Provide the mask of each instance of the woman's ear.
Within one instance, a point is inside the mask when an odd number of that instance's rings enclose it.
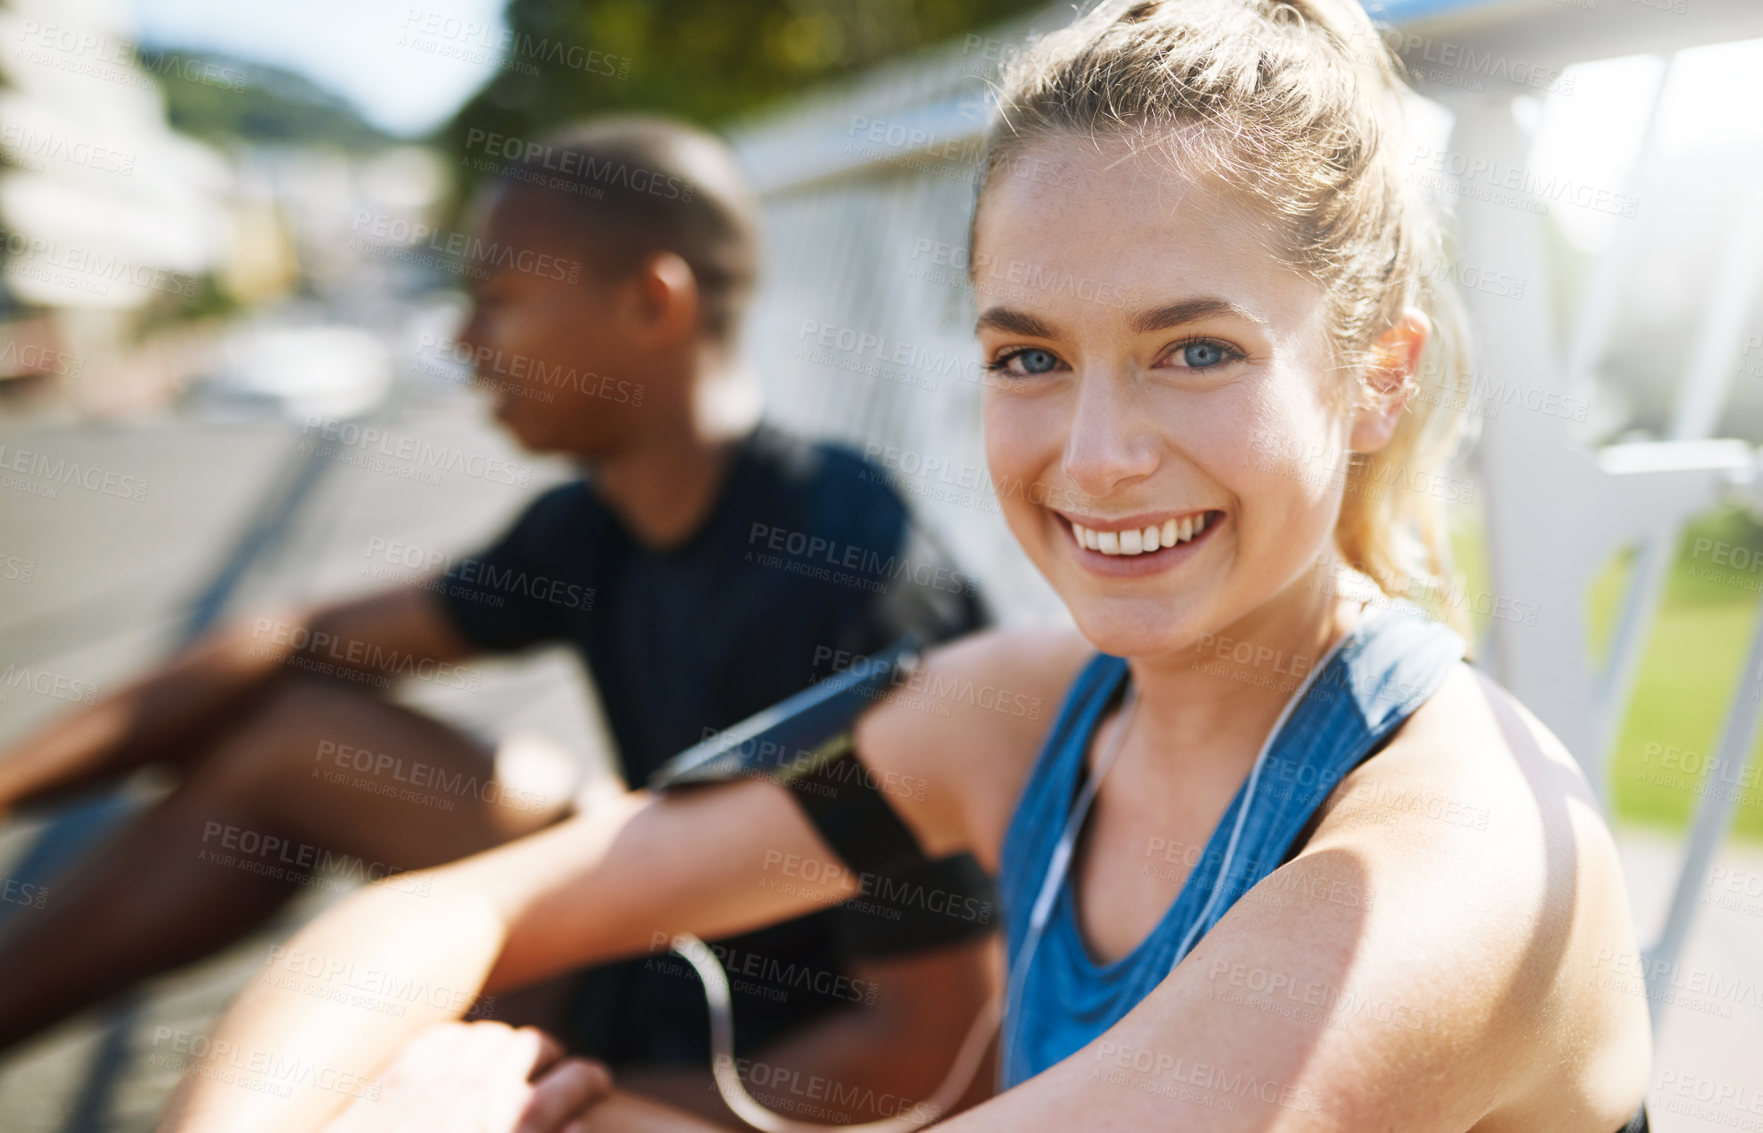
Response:
[[[1398,322],[1377,339],[1362,378],[1366,394],[1355,408],[1349,447],[1353,452],[1373,453],[1387,445],[1394,434],[1410,397],[1415,390],[1421,355],[1431,333],[1431,319],[1417,307],[1408,307]]]

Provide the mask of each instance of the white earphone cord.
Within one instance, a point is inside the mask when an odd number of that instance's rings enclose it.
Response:
[[[1004,1017],[1000,1024],[1001,1036],[997,1086],[1001,1091],[1014,1051],[1009,1030],[1003,1026],[1014,1016],[1010,1006],[1020,1001],[1019,980],[1024,980],[1051,910],[1051,906],[1075,848],[1076,835],[1099,789],[1103,775],[1109,770],[1123,745],[1136,710],[1138,689],[1129,679],[1119,725],[1107,749],[1098,760],[1093,774],[1087,775],[1082,790],[1067,816],[1066,824],[1050,858],[1048,870],[1031,912],[1024,945],[1008,976]]]
[[[977,1014],[947,1075],[928,1099],[914,1104],[910,1113],[867,1123],[834,1125],[797,1121],[774,1113],[752,1097],[742,1082],[734,1059],[731,997],[725,971],[717,957],[702,940],[688,933],[672,937],[671,948],[693,966],[702,981],[710,1013],[713,1074],[717,1088],[727,1105],[743,1122],[766,1133],[823,1133],[836,1130],[845,1133],[910,1133],[938,1119],[958,1102],[973,1081],[998,1020],[1001,996],[994,994]]]

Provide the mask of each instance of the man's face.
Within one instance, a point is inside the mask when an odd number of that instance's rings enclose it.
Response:
[[[491,394],[494,415],[529,451],[565,453],[590,458],[615,451],[634,436],[645,401],[643,344],[628,281],[602,277],[596,265],[585,256],[586,236],[568,231],[568,213],[532,190],[497,186],[477,203],[470,273],[471,312],[457,339],[472,355],[473,383]]]

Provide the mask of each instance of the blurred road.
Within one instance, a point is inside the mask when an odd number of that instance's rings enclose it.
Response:
[[[380,586],[421,575],[424,561],[469,552],[498,531],[535,492],[569,474],[566,465],[527,457],[484,420],[475,401],[463,394],[406,386],[361,421],[254,419],[218,424],[184,412],[118,427],[0,426],[0,744],[76,702],[100,695],[174,648],[204,594],[212,596],[229,566],[243,565],[221,616]],[[314,888],[276,923],[212,960],[156,982],[134,1012],[90,1012],[0,1062],[0,1129],[7,1133],[148,1128],[188,1057],[167,1034],[206,1033],[214,1015],[262,962],[268,948],[336,896]],[[598,715],[574,657],[555,649],[513,662],[472,663],[482,677],[475,691],[413,684],[398,697],[480,730],[543,730],[592,763],[604,748]],[[30,813],[0,828],[0,878],[54,888],[51,879],[18,872],[50,815]],[[297,506],[287,507],[290,487],[309,480]],[[0,916],[30,916],[32,909],[7,903]]]

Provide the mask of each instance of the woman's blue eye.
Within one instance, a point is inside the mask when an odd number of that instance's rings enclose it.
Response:
[[[1219,344],[1201,341],[1189,343],[1181,348],[1182,358],[1185,365],[1193,368],[1202,369],[1218,365],[1227,360],[1226,352]]]
[[[987,367],[992,370],[1008,372],[1019,372],[1027,374],[1042,374],[1052,371],[1058,364],[1058,358],[1049,351],[1037,348],[1028,348],[1003,355]]]

